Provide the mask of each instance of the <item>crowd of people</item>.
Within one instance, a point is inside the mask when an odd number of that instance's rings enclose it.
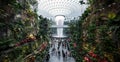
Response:
[[[66,58],[69,57],[70,57],[70,50],[69,45],[66,40],[62,39],[53,39],[55,40],[51,41],[49,52],[48,56],[49,60],[49,62],[55,61],[58,62],[63,62],[68,59]]]

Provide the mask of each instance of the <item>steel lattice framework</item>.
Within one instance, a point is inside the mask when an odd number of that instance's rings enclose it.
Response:
[[[42,11],[46,12],[44,13],[39,15],[43,15],[44,17],[45,13],[47,13],[47,17],[46,15],[47,18],[48,14],[51,16],[63,15],[69,17],[71,17],[80,16],[81,12],[82,14],[84,10],[87,6],[88,5],[84,5],[84,6],[79,3],[79,0],[37,0],[39,1],[38,5],[39,3],[38,8],[39,12]]]

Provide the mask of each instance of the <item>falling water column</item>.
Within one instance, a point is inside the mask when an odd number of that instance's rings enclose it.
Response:
[[[63,16],[56,16],[55,19],[56,25],[58,26],[57,29],[57,36],[59,37],[63,37],[63,27],[62,26],[64,25],[64,21],[65,17]]]

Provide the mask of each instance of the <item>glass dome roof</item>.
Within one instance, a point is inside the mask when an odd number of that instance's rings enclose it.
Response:
[[[46,17],[49,17],[54,16],[52,17],[59,15],[63,15],[67,17],[74,17],[79,16],[83,13],[87,6],[88,5],[81,5],[79,2],[79,0],[38,0],[39,4],[38,2],[38,9],[39,13],[38,11],[39,15],[42,15]],[[85,0],[84,0],[85,2],[87,1]]]

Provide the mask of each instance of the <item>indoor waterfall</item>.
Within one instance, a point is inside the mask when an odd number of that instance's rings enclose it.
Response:
[[[64,38],[63,31],[64,28],[61,26],[64,26],[64,21],[65,17],[63,16],[57,16],[55,20],[56,24],[56,26],[60,26],[55,28],[57,28],[57,36],[56,37],[58,38],[54,38],[51,42],[51,46],[49,50],[49,57],[50,57],[48,62],[75,62],[74,58],[72,57],[71,56],[69,47],[67,41],[64,39],[62,38]],[[53,37],[55,37],[54,35]]]

